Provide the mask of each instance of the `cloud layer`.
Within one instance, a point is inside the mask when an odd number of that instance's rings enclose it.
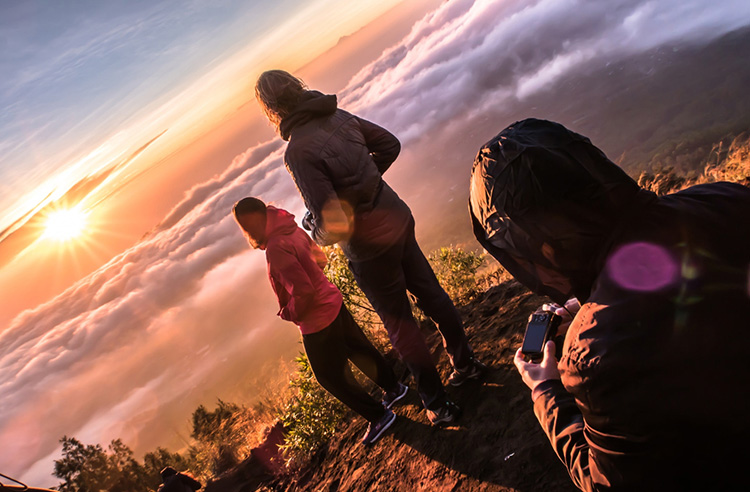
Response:
[[[62,433],[87,441],[105,442],[119,436],[136,449],[164,443],[148,441],[179,430],[197,402],[249,390],[247,374],[263,362],[296,351],[296,331],[273,319],[275,301],[265,278],[263,255],[249,251],[229,214],[232,204],[243,196],[258,195],[301,216],[302,206],[282,163],[282,143],[276,139],[237,156],[222,175],[191,190],[148,237],[51,301],[18,316],[0,336],[0,460],[10,474],[26,474],[37,483],[45,483]],[[665,43],[709,38],[750,22],[750,3],[730,0],[710,4],[697,0],[623,1],[546,0],[519,2],[453,0],[419,21],[405,39],[357,74],[339,98],[342,106],[392,130],[404,143],[404,155],[387,177],[416,210],[426,207],[449,186],[463,186],[453,171],[424,173],[440,166],[439,139],[446,135],[481,142],[465,122],[504,105],[511,106],[542,91],[563,76],[595,60],[609,61]],[[246,386],[227,383],[233,377]],[[420,197],[428,189],[430,201]],[[455,207],[465,214],[463,203]]]
[[[261,195],[293,211],[300,208],[291,180],[281,165],[278,141],[238,155],[223,175],[193,190],[165,221],[160,229],[51,301],[19,315],[0,336],[0,438],[0,462],[9,464],[8,472],[18,474],[40,457],[50,455],[63,433],[94,442],[105,442],[120,435],[137,444],[139,428],[128,428],[128,422],[143,418],[142,426],[161,419],[153,415],[146,418],[139,414],[162,408],[177,419],[169,429],[180,428],[198,402],[221,396],[221,390],[237,390],[215,378],[227,376],[222,367],[228,361],[251,374],[267,361],[294,353],[295,328],[274,320],[275,301],[266,280],[263,254],[250,251],[229,213],[234,202],[249,194]],[[188,413],[167,410],[179,404]],[[252,379],[240,373],[238,381]],[[239,364],[257,357],[258,362]]]

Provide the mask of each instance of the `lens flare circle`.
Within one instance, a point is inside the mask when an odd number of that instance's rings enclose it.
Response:
[[[47,216],[43,238],[58,241],[67,241],[79,237],[84,231],[87,221],[87,214],[77,209],[61,209],[52,212]]]
[[[608,272],[611,279],[624,289],[643,292],[651,292],[663,289],[673,284],[679,278],[679,264],[666,249],[658,245],[645,242],[638,242],[624,245],[613,254],[608,261]]]

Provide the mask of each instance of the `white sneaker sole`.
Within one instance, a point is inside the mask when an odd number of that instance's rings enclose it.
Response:
[[[384,406],[388,409],[391,409],[395,403],[399,401],[405,397],[408,392],[408,388],[409,389],[407,385],[403,385],[403,391],[398,395],[390,402],[390,404]]]
[[[391,411],[391,417],[388,421],[372,439],[368,441],[363,440],[363,444],[367,445],[371,445],[375,443],[390,426],[395,422],[396,418],[396,414]]]

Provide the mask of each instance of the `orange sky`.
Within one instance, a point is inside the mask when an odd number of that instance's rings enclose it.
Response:
[[[0,291],[4,293],[4,301],[0,307],[0,326],[4,325],[21,310],[31,308],[48,299],[100,266],[115,254],[131,246],[163,219],[165,215],[179,200],[185,191],[222,171],[231,160],[246,149],[274,137],[273,131],[263,117],[252,95],[251,80],[247,80],[234,109],[211,129],[196,137],[189,133],[187,141],[169,130],[154,143],[154,147],[171,137],[165,149],[175,148],[165,157],[159,157],[164,150],[149,148],[138,157],[135,177],[121,176],[98,194],[114,193],[91,211],[87,229],[82,239],[63,244],[43,239],[13,260],[0,242]],[[386,47],[400,39],[418,16],[429,7],[439,4],[439,0],[422,0],[401,5],[379,19],[366,25],[353,35],[343,38],[332,48],[298,70],[292,59],[282,60],[279,66],[295,71],[313,86],[332,92],[339,90],[366,61],[373,59]]]

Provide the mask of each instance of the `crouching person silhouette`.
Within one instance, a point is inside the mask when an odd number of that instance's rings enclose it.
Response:
[[[167,466],[161,470],[160,474],[162,478],[163,482],[159,487],[157,492],[193,492],[199,490],[203,485],[185,472],[177,472],[174,468]]]
[[[265,250],[270,281],[279,302],[279,316],[298,325],[310,366],[318,382],[331,394],[370,423],[362,442],[367,445],[374,443],[394,423],[396,416],[391,409],[392,405],[406,395],[408,387],[400,383],[381,353],[370,342],[344,305],[342,294],[324,275],[323,269],[327,261],[325,255],[303,230],[297,226],[292,215],[287,211],[268,205],[253,196],[238,201],[233,208],[234,216],[252,248]],[[350,361],[385,392],[382,402],[376,401],[356,381],[349,365]]]
[[[514,360],[524,382],[531,388],[535,414],[575,484],[584,491],[633,491],[738,490],[747,488],[747,462],[750,437],[750,365],[747,358],[750,345],[750,303],[748,277],[750,262],[750,190],[733,182],[698,185],[662,197],[643,189],[586,138],[553,122],[531,119],[512,124],[480,149],[471,174],[470,209],[476,238],[515,278],[536,293],[548,296],[574,314],[565,335],[559,362],[555,357],[554,342],[547,342],[541,363],[527,362],[519,349]],[[583,303],[578,311],[565,301],[573,296]]]

